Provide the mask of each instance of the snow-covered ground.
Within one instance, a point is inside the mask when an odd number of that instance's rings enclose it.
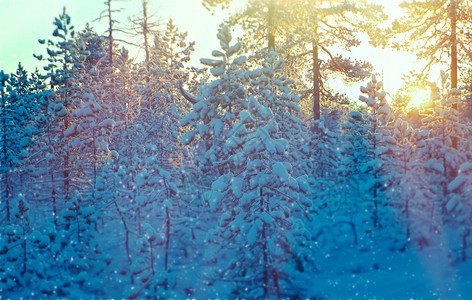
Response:
[[[326,257],[320,261],[319,267],[322,271],[313,277],[311,295],[326,299],[472,299],[472,261],[451,264],[446,247],[433,246],[417,250],[413,247],[403,252],[394,252],[380,248],[370,252],[360,252],[355,249],[343,249],[333,256]]]

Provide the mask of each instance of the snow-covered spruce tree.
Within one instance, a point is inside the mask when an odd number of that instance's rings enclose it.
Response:
[[[342,141],[340,144],[340,158],[337,170],[338,177],[336,197],[333,197],[333,201],[326,203],[327,213],[324,213],[328,222],[332,221],[335,213],[337,222],[328,227],[345,234],[345,229],[350,238],[347,242],[349,246],[360,244],[360,240],[364,237],[364,234],[372,230],[371,219],[372,221],[372,203],[366,201],[364,196],[366,192],[364,183],[369,179],[369,174],[365,171],[369,162],[367,151],[369,147],[369,143],[366,137],[369,129],[365,114],[365,112],[353,111],[348,113],[346,122],[342,126]],[[338,245],[339,243],[335,234],[326,233],[326,227],[323,223],[324,227],[320,228],[318,233],[316,233],[318,245],[322,248],[329,243],[332,245]]]
[[[177,83],[186,78],[187,74],[183,64],[189,61],[194,43],[186,41],[188,33],[180,33],[174,24],[169,20],[162,35],[155,35],[154,43],[150,50],[149,60],[145,66],[140,66],[139,75],[141,76],[138,93],[141,104],[139,114],[133,123],[138,123],[147,132],[143,140],[153,143],[157,148],[160,163],[160,167],[170,171],[172,167],[180,164],[179,152],[181,147],[177,137],[182,133],[177,124],[184,114],[188,112],[188,107],[181,96]]]
[[[288,153],[288,159],[294,166],[297,175],[306,174],[306,169],[303,169],[304,164],[303,160],[308,158],[309,149],[307,147],[307,124],[301,121],[299,117],[301,113],[300,106],[300,97],[294,94],[291,87],[294,85],[295,81],[289,78],[285,73],[286,62],[275,52],[263,53],[265,59],[260,63],[262,68],[247,72],[246,77],[251,81],[248,90],[252,95],[261,97],[263,104],[271,109],[274,115],[274,119],[277,123],[279,127],[279,137],[288,140],[292,147],[301,151],[292,151]]]
[[[469,156],[469,160],[460,165],[457,177],[452,181],[448,185],[449,198],[446,207],[446,212],[454,221],[452,228],[452,232],[457,232],[460,244],[460,250],[455,253],[455,259],[459,258],[463,261],[466,261],[468,256],[467,254],[469,242],[468,239],[470,237],[472,228],[472,204],[470,201],[470,195],[472,191],[472,164],[470,161],[470,154]]]
[[[212,75],[217,78],[209,84],[200,88],[200,95],[198,99],[193,100],[194,103],[192,111],[183,118],[180,123],[181,126],[191,126],[192,130],[187,131],[182,137],[182,141],[185,145],[189,145],[195,138],[199,143],[197,151],[202,155],[197,155],[197,162],[200,166],[200,170],[209,174],[224,175],[228,169],[228,163],[222,160],[223,153],[222,150],[224,144],[228,138],[229,129],[231,129],[238,117],[239,112],[247,105],[246,92],[242,83],[244,80],[244,74],[242,67],[246,60],[246,56],[239,56],[243,45],[239,42],[233,45],[229,45],[232,39],[228,26],[224,26],[218,30],[217,36],[219,40],[222,51],[216,50],[211,53],[216,59],[201,59],[202,64],[210,66]],[[192,98],[189,94],[187,98]]]
[[[168,39],[151,49],[150,57],[147,65],[131,65],[125,52],[114,58],[114,66],[120,71],[108,76],[113,76],[114,84],[118,86],[115,98],[121,100],[115,108],[119,119],[119,127],[113,133],[110,149],[116,149],[115,159],[109,159],[97,181],[97,197],[103,200],[104,208],[111,205],[114,209],[106,216],[109,221],[120,221],[122,242],[118,242],[131,263],[131,257],[142,257],[134,246],[134,236],[142,237],[144,233],[144,224],[149,223],[164,234],[165,242],[156,248],[157,253],[163,253],[160,259],[154,258],[166,275],[164,287],[169,289],[174,288],[175,280],[180,275],[179,268],[188,263],[183,257],[191,258],[187,247],[192,240],[189,236],[191,229],[188,220],[187,204],[179,201],[175,179],[177,175],[177,169],[180,164],[180,154],[178,136],[180,129],[177,125],[184,109],[177,92],[178,88],[173,81],[182,78],[184,71],[182,63],[188,60],[192,45],[184,45],[186,34],[178,34],[175,27],[171,26],[167,35]],[[135,274],[131,273],[130,281],[134,288],[141,289],[144,284],[135,278]],[[130,266],[119,266],[128,274]],[[113,226],[105,224],[108,230],[113,230]],[[132,87],[129,82],[136,82]],[[166,46],[157,49],[159,45]],[[111,192],[108,187],[113,187]]]
[[[109,116],[106,104],[100,101],[100,97],[95,95],[100,93],[100,90],[92,88],[84,88],[82,97],[83,99],[79,107],[71,112],[72,119],[70,126],[64,133],[64,137],[68,139],[71,146],[74,150],[71,162],[74,162],[74,173],[80,173],[73,177],[77,177],[75,184],[79,185],[82,193],[91,195],[95,185],[99,168],[106,156],[110,155],[117,156],[116,151],[112,152],[109,148],[109,142],[112,131],[115,125],[115,121],[110,118],[106,118]],[[80,176],[83,180],[79,180]]]
[[[96,78],[98,74],[100,74],[99,70],[104,68],[106,64],[105,62],[108,43],[106,37],[102,35],[97,34],[93,28],[87,23],[84,29],[76,33],[74,41],[75,47],[84,53],[86,56],[82,63],[84,71],[87,74],[96,81],[100,80],[100,78]],[[103,74],[104,72],[100,72]],[[99,82],[95,83],[95,85]]]
[[[9,151],[10,153],[8,139],[9,141],[9,129],[8,127],[10,122],[8,121],[9,115],[7,110],[8,108],[7,96],[5,91],[9,75],[4,73],[3,70],[0,73],[0,88],[2,105],[1,110],[1,123],[2,128],[1,132],[2,134],[1,139],[2,143],[1,156],[1,160],[2,162],[0,170],[1,174],[1,195],[2,199],[0,202],[1,206],[0,208],[2,212],[5,211],[5,216],[0,216],[1,224],[3,224],[5,220],[6,222],[10,222],[11,216],[11,205],[10,201],[12,193],[11,181],[9,171],[11,167],[10,158]]]
[[[163,270],[161,263],[161,255],[159,251],[159,246],[165,245],[165,233],[160,233],[147,222],[144,226],[145,235],[137,241],[137,249],[140,254],[134,261],[132,266],[133,272],[133,276],[136,276],[135,285],[128,286],[126,292],[128,298],[133,299],[159,299],[178,298],[183,297],[173,290],[169,290],[169,278],[167,270]]]
[[[43,58],[43,55],[33,55],[40,60],[46,60],[50,63],[43,68],[48,72],[45,76],[49,81],[51,88],[54,92],[54,96],[49,98],[48,103],[49,108],[53,115],[54,119],[51,128],[52,130],[47,133],[52,134],[52,138],[55,142],[54,151],[56,153],[51,153],[54,157],[56,172],[54,181],[58,180],[63,182],[63,197],[68,201],[71,188],[71,174],[70,149],[67,138],[62,134],[70,127],[71,118],[70,113],[76,107],[79,100],[74,94],[81,94],[76,90],[81,89],[79,85],[74,84],[74,78],[80,73],[81,65],[84,60],[86,55],[77,49],[74,39],[75,34],[74,27],[71,23],[71,19],[64,8],[62,12],[54,21],[55,28],[52,35],[58,40],[39,40],[40,44],[47,44],[47,58]]]
[[[343,141],[340,146],[340,158],[338,172],[340,180],[336,187],[335,201],[325,204],[333,214],[328,216],[328,220],[334,218],[336,226],[331,226],[342,234],[352,237],[348,240],[349,245],[358,245],[362,248],[371,247],[379,233],[378,229],[385,228],[389,221],[391,210],[389,206],[387,189],[391,183],[390,160],[392,153],[392,141],[390,137],[392,115],[385,99],[385,94],[382,90],[382,84],[373,77],[366,87],[362,87],[361,92],[367,96],[360,96],[360,100],[368,105],[360,111],[351,111],[348,115],[347,123],[342,124],[343,134]],[[326,240],[319,241],[325,243],[330,241],[328,236],[324,233],[319,236]]]
[[[28,114],[28,94],[29,82],[27,73],[20,63],[16,72],[9,76],[1,73],[2,87],[2,113],[1,117],[2,125],[2,135],[0,136],[2,143],[2,151],[0,155],[2,164],[1,168],[2,184],[2,198],[5,205],[6,217],[0,222],[10,221],[10,202],[14,193],[16,181],[21,186],[22,175],[18,168],[23,149],[28,145],[29,139],[24,138],[23,132],[29,122],[30,117]]]
[[[0,160],[2,163],[2,199],[5,199],[6,211],[7,217],[2,221],[9,220],[9,214],[8,203],[10,197],[15,193],[14,191],[20,189],[26,184],[27,178],[25,179],[26,171],[29,167],[27,158],[29,149],[33,152],[38,151],[30,147],[32,138],[36,138],[41,121],[38,117],[42,104],[42,93],[41,89],[45,86],[40,83],[38,78],[30,77],[21,64],[19,64],[16,73],[11,75],[7,81],[5,74],[2,73],[2,92],[2,112],[0,117],[2,126],[0,138],[2,149],[0,153]]]
[[[461,91],[454,89],[450,89],[449,74],[441,70],[440,86],[438,87],[435,83],[431,83],[431,88],[432,92],[431,99],[426,108],[430,110],[426,112],[426,116],[422,120],[423,126],[420,130],[424,133],[428,133],[427,140],[419,145],[423,154],[428,155],[425,159],[435,159],[442,165],[444,178],[450,181],[457,173],[459,166],[464,159],[459,151],[450,149],[452,143],[451,139],[457,140],[455,143],[459,142],[459,147],[465,146],[468,142],[465,138],[466,125],[459,121],[459,113],[454,107],[460,100]],[[440,185],[444,188],[446,183]]]
[[[118,255],[124,255],[128,261],[123,262],[124,266],[118,263],[115,267],[122,272],[128,273],[131,262],[131,247],[130,243],[131,235],[136,232],[132,226],[133,213],[125,203],[130,200],[126,196],[128,191],[126,187],[127,180],[126,175],[126,171],[121,167],[117,156],[112,156],[107,158],[97,178],[94,189],[94,199],[104,208],[109,207],[110,209],[106,210],[99,221],[102,221],[103,232],[111,233],[108,229],[114,228],[114,232],[119,232],[117,240],[113,240],[109,243],[118,251]],[[120,225],[115,225],[116,220]]]
[[[207,279],[209,283],[221,281],[232,283],[231,296],[236,297],[262,298],[281,297],[294,297],[303,295],[303,280],[310,269],[312,260],[310,246],[310,235],[303,220],[311,204],[305,197],[308,187],[307,176],[293,177],[295,173],[292,167],[290,152],[295,151],[292,141],[281,137],[290,133],[280,131],[285,120],[276,118],[277,110],[284,108],[284,100],[291,97],[290,93],[281,93],[284,89],[279,80],[278,72],[282,62],[271,55],[261,72],[249,72],[248,76],[259,86],[259,92],[250,95],[247,106],[237,113],[239,117],[233,127],[226,134],[228,138],[222,148],[222,163],[229,164],[229,169],[212,184],[212,190],[203,196],[209,200],[212,210],[218,210],[224,200],[228,203],[227,208],[220,218],[218,226],[208,236],[208,241],[216,246],[215,252],[209,251],[206,257],[215,264],[213,274]]]
[[[57,273],[54,285],[57,286],[57,295],[60,297],[74,297],[81,298],[91,294],[96,295],[104,295],[105,293],[103,286],[107,284],[110,278],[107,272],[107,267],[110,263],[111,259],[107,254],[103,252],[103,246],[97,238],[96,228],[97,216],[96,206],[91,196],[85,198],[76,190],[70,200],[65,204],[65,208],[59,213],[59,230],[54,238],[54,243],[51,245],[54,259],[54,265],[50,267]]]
[[[314,251],[318,255],[327,259],[335,258],[341,249],[361,247],[368,247],[363,241],[365,237],[365,232],[371,230],[370,224],[371,214],[367,209],[371,207],[362,197],[365,193],[363,184],[368,176],[364,170],[368,160],[367,152],[368,142],[365,137],[368,131],[365,114],[352,110],[345,118],[345,123],[337,128],[325,122],[329,114],[322,115],[319,120],[314,122],[315,129],[312,133],[310,143],[310,160],[309,177],[311,196],[315,204],[312,210],[313,217],[310,227],[316,247]],[[352,267],[358,268],[358,265]]]
[[[391,175],[389,179],[390,185],[388,193],[389,195],[389,201],[396,215],[399,225],[404,226],[406,240],[409,240],[411,234],[410,225],[412,221],[411,208],[417,204],[414,200],[418,193],[418,187],[421,181],[418,166],[416,163],[415,155],[416,147],[414,143],[414,131],[407,121],[397,118],[392,128],[391,136],[384,136],[383,139],[390,144],[393,151],[387,167],[390,168]]]
[[[57,278],[54,278],[54,272],[50,272],[49,268],[53,262],[50,250],[50,239],[34,227],[30,220],[30,208],[24,196],[21,194],[14,198],[14,207],[11,208],[12,218],[10,224],[2,227],[0,237],[0,260],[2,263],[0,267],[0,293],[7,298],[13,298],[22,297],[26,298],[33,297],[48,297],[52,296],[56,293],[53,282]]]
[[[458,103],[461,92],[456,89],[450,89],[449,77],[448,73],[441,72],[440,88],[435,84],[431,84],[432,90],[431,100],[427,105],[426,117],[422,119],[423,126],[418,131],[416,135],[416,143],[418,148],[418,159],[424,175],[424,183],[420,188],[427,197],[428,201],[423,206],[422,210],[414,212],[423,218],[416,218],[414,226],[418,231],[418,237],[426,244],[433,243],[437,236],[445,237],[449,235],[451,246],[455,248],[454,243],[459,243],[458,249],[462,241],[455,228],[460,225],[457,218],[458,214],[448,213],[448,207],[452,208],[455,204],[449,204],[449,200],[455,202],[456,196],[450,193],[454,189],[448,189],[449,184],[453,182],[459,168],[465,161],[465,153],[458,151],[468,144],[465,133],[467,129],[466,125],[459,122],[459,112],[452,106]]]
[[[390,175],[388,171],[390,167],[387,163],[388,157],[392,154],[391,140],[384,137],[390,136],[391,126],[391,122],[393,118],[390,107],[386,101],[386,94],[383,90],[383,83],[377,80],[374,74],[371,80],[366,87],[361,87],[361,92],[367,96],[360,96],[358,99],[366,104],[370,111],[366,116],[366,121],[369,128],[366,136],[369,146],[366,151],[369,161],[365,166],[364,172],[368,173],[370,178],[365,182],[366,201],[371,201],[373,205],[372,212],[372,221],[374,227],[383,227],[389,217],[386,213],[387,204],[386,199],[386,191],[389,184],[388,179]]]
[[[160,286],[158,290],[170,291],[176,288],[180,280],[185,282],[186,276],[182,274],[194,258],[189,249],[193,239],[187,204],[177,197],[178,189],[173,175],[175,171],[167,171],[160,166],[160,161],[156,146],[148,143],[144,153],[140,154],[148,157],[138,165],[140,171],[136,176],[135,181],[130,181],[130,191],[136,200],[131,206],[135,214],[135,224],[139,238],[146,234],[146,223],[156,229],[159,236],[159,242],[155,245],[154,251],[160,255],[152,258],[158,267],[160,276],[159,282],[154,282],[156,278],[152,278],[145,282],[140,280],[136,275],[144,271],[138,266],[133,267],[131,280],[136,291],[150,284],[155,284]],[[140,249],[136,249],[135,257],[144,259]]]
[[[34,149],[28,156],[28,168],[30,176],[38,183],[32,185],[35,198],[42,199],[49,199],[47,211],[52,216],[54,225],[57,230],[58,222],[58,213],[63,207],[71,191],[78,190],[86,196],[91,195],[93,186],[94,172],[98,154],[94,156],[90,141],[92,133],[92,128],[99,125],[105,119],[109,109],[103,104],[102,97],[93,97],[93,95],[102,95],[101,89],[103,81],[95,72],[99,65],[100,58],[104,55],[103,46],[103,41],[88,25],[85,30],[76,35],[69,16],[64,12],[54,20],[55,29],[53,35],[57,41],[47,40],[48,65],[43,68],[48,72],[43,78],[49,80],[50,88],[47,92],[42,92],[41,107],[37,120],[38,135],[33,139],[30,149]],[[43,60],[42,56],[34,55],[39,59]],[[96,114],[100,108],[101,115]],[[45,44],[45,39],[39,42]],[[82,138],[88,142],[83,143]],[[90,117],[95,113],[95,118]]]
[[[316,214],[324,214],[319,211],[326,209],[327,215],[327,221],[331,222],[330,217],[334,211],[338,209],[339,200],[336,200],[335,195],[339,195],[339,182],[338,171],[341,153],[341,139],[339,130],[335,128],[330,129],[325,122],[326,114],[312,124],[317,129],[310,132],[306,146],[302,147],[308,154],[308,158],[307,163],[304,167],[309,178],[310,187],[310,198],[316,199]],[[313,220],[313,225],[317,226],[330,226],[321,221],[319,216]]]

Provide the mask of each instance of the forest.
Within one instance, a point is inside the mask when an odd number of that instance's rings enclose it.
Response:
[[[43,68],[30,73],[20,62],[15,73],[0,72],[0,299],[472,299],[472,60],[472,0],[429,0],[405,1],[400,4],[403,14],[393,20],[376,1],[332,0],[198,0],[210,12],[225,11],[228,18],[208,35],[216,35],[220,46],[191,66],[195,42],[170,19],[159,23],[149,8],[153,0],[133,0],[142,12],[130,19],[126,29],[116,22],[118,0],[104,0],[99,18],[108,25],[106,33],[97,33],[91,25],[75,29],[73,18],[61,7],[52,22],[50,37],[37,37],[44,51],[33,54]],[[403,87],[393,94],[385,93],[381,76],[366,57],[351,57],[352,50],[365,44],[411,53],[418,58],[418,72],[405,73]],[[359,90],[357,98],[348,97],[343,88],[333,82],[337,78]],[[429,98],[416,105],[414,89],[426,89]],[[143,53],[138,60],[130,55],[129,48],[138,46]],[[117,39],[119,32],[128,30],[136,40]]]

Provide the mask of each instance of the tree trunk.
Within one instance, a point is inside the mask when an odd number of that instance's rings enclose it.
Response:
[[[148,239],[150,246],[150,254],[151,264],[152,278],[148,281],[151,283],[153,283],[155,277],[156,271],[155,273],[154,262],[154,256],[152,242],[149,240]],[[154,294],[157,298],[157,286],[154,282]]]
[[[145,55],[146,70],[147,68],[148,70],[149,56],[148,35],[148,23],[147,8],[147,4],[148,4],[147,0],[143,0],[142,2],[143,14],[143,21],[142,25],[144,41]],[[149,79],[147,76],[147,81],[149,81]]]
[[[111,1],[113,0],[108,0],[106,3],[108,11],[109,31],[109,47],[108,51],[110,67],[112,66],[113,62],[113,22],[111,12],[112,14],[111,7]]]
[[[313,117],[315,121],[320,119],[320,72],[319,61],[318,46],[316,41],[314,39],[313,44]]]
[[[271,1],[268,8],[268,52],[275,51],[275,45],[274,26],[274,1]]]
[[[270,298],[269,295],[269,265],[268,254],[265,223],[264,225],[263,223],[262,230],[262,240],[263,262],[264,263],[263,270],[263,288],[264,292],[263,297],[264,299]],[[261,215],[264,211],[264,201],[262,187],[259,189],[260,203],[260,207],[261,205],[260,211]]]
[[[126,220],[125,219],[122,212],[119,207],[115,199],[113,202],[114,203],[122,222],[125,230],[126,235],[125,238],[125,243],[126,253],[128,260],[129,264],[131,265],[132,262],[131,259],[129,248],[129,231]]]
[[[164,268],[167,274],[168,270],[168,259],[169,255],[170,235],[170,217],[168,207],[166,207],[166,234],[165,251],[165,255]],[[167,279],[166,277],[164,284],[164,289],[167,290],[168,288],[168,284]]]
[[[451,72],[451,88],[456,90],[458,83],[458,69],[457,46],[457,5],[455,0],[451,0],[451,36],[450,40],[451,44],[451,66],[450,64]],[[452,139],[453,148],[457,149],[458,145],[458,140],[457,136],[453,136]],[[457,108],[457,103],[452,104],[452,108],[457,111],[458,107]],[[456,175],[455,173],[451,175]]]
[[[9,200],[10,196],[9,189],[10,191],[9,182],[9,176],[7,168],[7,138],[6,134],[7,130],[6,121],[6,102],[4,89],[6,81],[8,76],[4,75],[3,71],[1,71],[0,76],[1,91],[2,101],[2,117],[3,125],[2,123],[3,129],[3,169],[2,171],[4,174],[5,195],[1,195],[6,201],[6,207],[7,217],[6,219],[9,224],[10,221],[10,205]]]

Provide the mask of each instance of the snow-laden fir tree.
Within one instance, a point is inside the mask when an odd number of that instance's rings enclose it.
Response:
[[[93,87],[83,89],[82,102],[78,108],[74,109],[71,113],[72,120],[69,128],[64,132],[64,136],[68,141],[73,150],[70,161],[74,163],[75,170],[78,174],[74,176],[75,178],[74,186],[79,184],[81,193],[87,194],[92,194],[96,181],[98,172],[103,160],[107,156],[118,156],[117,151],[110,151],[109,146],[111,133],[116,123],[109,116],[107,104],[103,102],[99,96],[100,90],[92,86]],[[79,178],[88,178],[85,181]]]
[[[452,181],[448,185],[449,198],[446,207],[446,213],[455,221],[452,225],[452,233],[456,232],[457,236],[455,237],[456,241],[458,240],[460,246],[456,245],[455,259],[459,258],[463,261],[467,261],[468,255],[467,250],[470,243],[469,238],[471,234],[472,226],[472,205],[469,200],[469,196],[472,191],[472,164],[470,161],[470,154],[469,156],[469,160],[460,165],[457,177]],[[456,251],[460,248],[460,251]]]
[[[393,118],[389,104],[386,101],[386,94],[383,90],[383,83],[377,80],[374,74],[371,80],[366,87],[361,87],[361,92],[366,96],[360,96],[359,100],[365,103],[370,110],[366,117],[367,126],[369,127],[365,137],[370,146],[365,150],[369,160],[365,167],[364,172],[369,173],[369,178],[365,183],[366,201],[371,201],[373,205],[372,220],[374,227],[383,227],[382,223],[386,221],[389,217],[386,213],[387,205],[385,192],[389,184],[388,179],[389,175],[387,169],[390,167],[387,163],[388,157],[392,152],[390,140],[389,138],[391,129],[390,125]]]
[[[340,145],[340,159],[337,171],[339,180],[337,187],[337,202],[335,197],[332,202],[326,204],[328,211],[337,215],[336,219],[340,221],[339,227],[330,225],[342,234],[346,230],[349,237],[348,245],[357,245],[358,241],[358,236],[363,239],[363,234],[371,230],[372,208],[372,203],[365,201],[365,191],[364,183],[369,179],[369,175],[366,171],[366,166],[369,161],[367,150],[369,147],[369,143],[366,137],[369,130],[365,114],[358,111],[352,111],[348,113],[346,122],[342,125],[343,135],[343,139]],[[325,234],[321,235],[321,232],[316,235],[319,236],[318,243],[320,245],[327,243],[333,244],[333,239],[336,239],[336,235]],[[327,214],[328,220],[332,220],[332,215]]]
[[[310,243],[311,238],[304,221],[311,203],[305,196],[308,191],[307,176],[294,177],[296,173],[292,166],[293,159],[289,153],[297,151],[292,140],[283,137],[292,134],[284,123],[287,115],[281,118],[276,117],[277,110],[296,106],[283,101],[291,98],[290,90],[286,90],[280,80],[284,77],[279,74],[282,61],[277,59],[276,55],[271,54],[261,70],[246,73],[259,89],[249,96],[247,107],[236,113],[239,117],[231,129],[221,135],[228,137],[222,148],[221,162],[229,165],[229,169],[212,184],[212,190],[203,196],[209,201],[211,210],[218,210],[222,202],[227,202],[226,211],[220,216],[218,226],[208,234],[208,242],[216,246],[206,254],[208,260],[214,263],[214,269],[208,277],[208,282],[219,281],[230,282],[232,297],[294,297],[304,295],[303,283],[308,273],[313,271]]]
[[[466,161],[466,152],[456,150],[466,148],[469,143],[466,133],[467,126],[459,121],[459,113],[454,107],[460,100],[461,91],[450,87],[449,76],[447,72],[441,72],[440,86],[431,83],[432,93],[430,102],[426,104],[427,110],[422,121],[423,125],[416,134],[416,142],[418,149],[418,161],[421,165],[425,179],[424,184],[418,188],[423,191],[424,199],[423,209],[415,212],[424,217],[417,219],[416,228],[421,229],[419,237],[424,240],[426,244],[431,244],[439,237],[449,236],[451,244],[460,244],[456,247],[461,248],[460,233],[455,230],[450,231],[451,228],[461,227],[459,218],[460,214],[451,213],[447,210],[455,206],[454,201],[458,199],[451,192],[454,186],[453,182],[461,165]]]
[[[127,291],[127,297],[134,299],[140,298],[149,299],[164,298],[175,297],[172,292],[168,292],[167,284],[168,286],[167,276],[166,272],[163,271],[159,263],[161,255],[159,253],[158,246],[162,246],[164,243],[164,234],[159,234],[150,224],[146,223],[144,225],[144,236],[137,240],[136,247],[140,255],[133,261],[132,270],[132,274],[135,278],[135,285],[128,286]]]
[[[35,297],[58,297],[57,291],[51,282],[55,282],[57,278],[55,273],[52,269],[53,259],[50,246],[51,242],[50,238],[33,225],[30,219],[30,208],[24,196],[20,194],[13,198],[14,204],[11,209],[12,217],[10,224],[2,227],[0,237],[0,261],[2,261],[0,268],[0,293],[6,297],[22,297],[26,298]]]
[[[414,131],[407,121],[397,118],[392,127],[391,136],[385,136],[384,140],[391,145],[393,152],[387,165],[391,173],[388,179],[390,184],[388,192],[391,205],[395,212],[399,224],[405,227],[405,237],[409,241],[411,233],[411,223],[414,218],[411,214],[411,207],[417,204],[413,199],[417,197],[421,180],[418,175],[419,169],[415,157],[416,146],[414,144]]]
[[[60,297],[76,297],[81,298],[91,294],[96,295],[103,295],[104,291],[103,286],[110,283],[110,274],[107,267],[111,261],[111,257],[103,251],[104,247],[103,243],[99,239],[96,229],[97,215],[97,206],[91,196],[83,196],[76,190],[70,200],[66,203],[64,208],[59,214],[59,220],[58,231],[53,230],[50,233],[54,240],[51,247],[53,253],[54,263],[50,268],[56,272],[56,279],[53,285],[57,287],[57,295]]]
[[[8,206],[9,199],[15,192],[15,187],[21,187],[27,183],[26,174],[32,169],[30,157],[39,151],[31,146],[33,140],[37,139],[45,120],[41,115],[41,110],[44,109],[44,94],[42,90],[44,86],[39,78],[31,76],[26,71],[20,63],[16,72],[10,75],[8,81],[6,76],[2,73],[1,77],[2,81],[2,97],[1,130],[0,139],[2,146],[2,150],[0,153],[0,161],[2,161],[2,196],[5,204],[6,218],[2,221],[9,220],[9,210]]]
[[[70,155],[71,155],[68,143],[68,139],[64,136],[64,132],[69,129],[71,120],[70,114],[72,109],[76,108],[81,99],[75,95],[80,95],[80,86],[73,83],[75,79],[81,71],[81,65],[87,54],[80,51],[74,41],[75,33],[74,27],[71,23],[71,17],[66,13],[65,7],[59,16],[55,18],[53,23],[55,27],[52,34],[55,40],[49,40],[39,39],[40,44],[46,44],[47,58],[42,55],[33,55],[40,60],[45,60],[49,63],[43,67],[47,74],[43,77],[49,79],[50,89],[55,92],[48,100],[48,107],[54,120],[51,124],[53,130],[48,132],[52,134],[52,139],[55,141],[54,152],[50,154],[54,157],[56,168],[55,181],[63,182],[63,198],[68,200],[70,195],[72,177],[70,173],[71,167]]]
[[[187,131],[182,137],[182,142],[186,145],[190,143],[195,139],[199,141],[198,150],[203,155],[198,157],[201,170],[205,172],[215,172],[219,175],[225,174],[228,169],[228,164],[222,160],[223,153],[222,148],[228,138],[227,134],[238,118],[239,111],[247,105],[247,101],[246,92],[242,82],[244,82],[244,73],[242,67],[246,60],[246,56],[239,56],[243,46],[240,42],[230,45],[232,38],[228,26],[223,26],[219,31],[217,35],[222,51],[216,50],[212,52],[214,59],[200,59],[203,64],[211,67],[210,71],[217,79],[206,85],[200,89],[201,95],[197,98],[187,95],[188,98],[194,98],[195,103],[191,112],[186,115],[180,122],[181,126],[191,126],[192,130]]]
[[[5,211],[5,216],[2,215],[1,219],[1,223],[9,222],[11,218],[11,205],[10,200],[12,193],[11,181],[9,172],[11,167],[10,159],[10,149],[8,140],[10,139],[9,135],[9,131],[10,131],[8,127],[10,122],[6,119],[10,117],[7,110],[8,108],[7,95],[5,91],[9,75],[4,73],[2,69],[0,72],[0,87],[2,106],[1,115],[2,127],[2,134],[1,139],[2,143],[1,168],[1,193],[2,199],[0,202],[2,211]]]

